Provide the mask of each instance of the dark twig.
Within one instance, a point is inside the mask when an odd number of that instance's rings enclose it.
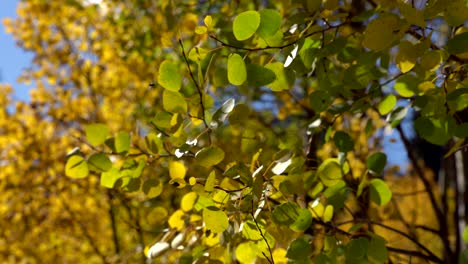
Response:
[[[452,251],[450,247],[450,243],[448,239],[447,220],[442,210],[439,206],[432,190],[431,185],[429,181],[425,176],[423,171],[418,162],[416,155],[413,150],[409,141],[400,125],[398,125],[397,128],[403,143],[407,151],[409,157],[415,170],[417,175],[423,183],[425,189],[429,196],[430,201],[437,218],[439,221],[440,236],[444,245],[445,250],[446,254],[449,258],[452,258]]]
[[[254,222],[261,236],[267,245],[270,254],[270,258],[268,258],[264,252],[262,252],[264,256],[268,261],[270,264],[274,264],[274,258],[273,260],[272,250],[267,240],[260,227],[259,226],[254,214],[253,209],[253,199],[252,201],[252,208],[251,215]]]
[[[203,101],[203,94],[202,89],[199,84],[196,80],[191,69],[190,65],[183,46],[182,41],[183,40],[179,39],[179,43],[181,48],[183,57],[185,61],[187,67],[189,71],[190,76],[197,89],[199,95],[201,108],[202,108],[202,119],[204,124],[206,128],[209,128],[208,124],[206,123],[205,112],[205,107]]]
[[[307,38],[316,34],[320,34],[332,29],[338,28],[342,26],[347,23],[342,23],[340,24],[335,26],[331,26],[327,28],[309,33],[301,37],[296,39],[293,41],[283,45],[277,46],[268,46],[261,48],[254,48],[242,47],[230,44],[223,41],[213,35],[210,35],[210,39],[211,38],[218,42],[223,46],[232,48],[240,50],[251,51],[260,51],[274,49],[282,49],[291,46],[295,44],[300,40],[304,38]]]

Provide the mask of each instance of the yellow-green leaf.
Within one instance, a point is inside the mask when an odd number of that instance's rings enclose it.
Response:
[[[130,137],[129,133],[122,131],[123,132],[119,132],[115,138],[114,147],[115,145],[115,150],[117,153],[121,153],[126,152],[130,149]]]
[[[86,161],[83,157],[76,155],[72,155],[67,161],[65,168],[65,173],[68,177],[73,178],[84,178],[88,176],[89,172],[88,165]]]
[[[384,98],[378,105],[377,108],[379,112],[381,115],[385,115],[389,113],[395,106],[397,102],[397,97],[392,94],[390,94]]]
[[[163,107],[167,112],[176,113],[186,113],[187,111],[187,104],[184,98],[179,92],[175,92],[168,90],[164,90],[163,95]]]
[[[337,160],[335,159],[327,159],[320,165],[317,171],[317,175],[319,176],[324,185],[328,186],[328,187],[332,186],[336,184],[341,180],[342,176],[342,172],[341,167]]]
[[[402,26],[398,17],[394,15],[384,14],[378,18],[371,21],[367,27],[364,36],[363,45],[368,48],[377,51],[384,50],[389,48],[393,46],[395,41],[399,39],[405,32],[406,28]]]
[[[228,228],[229,224],[228,218],[226,214],[226,213],[215,207],[211,206],[203,209],[203,220],[207,229],[212,231],[214,233],[220,233],[224,231]]]
[[[95,153],[88,158],[88,164],[90,167],[90,169],[100,172],[104,172],[109,170],[112,166],[112,163],[105,153]]]
[[[103,143],[104,143],[109,134],[109,129],[106,124],[97,123],[96,124],[92,124],[88,125],[85,126],[85,131],[88,142],[94,146],[98,146]]]
[[[233,32],[236,39],[240,41],[246,40],[253,36],[253,35],[257,30],[260,24],[260,15],[258,12],[254,11],[247,11],[242,13],[237,16],[236,17],[233,22]]]
[[[369,185],[370,193],[370,199],[375,203],[382,206],[387,204],[391,199],[392,197],[392,193],[388,186],[383,180],[379,179],[372,179],[370,182],[370,187]]]
[[[234,53],[228,56],[228,79],[231,84],[236,85],[242,85],[245,81],[247,78],[247,73],[246,66],[243,59],[239,54]]]
[[[169,61],[163,61],[160,66],[159,68],[158,77],[158,83],[166,89],[173,91],[177,91],[180,89],[182,82],[181,76],[177,64],[173,63]]]
[[[237,260],[241,263],[244,264],[250,264],[255,263],[257,256],[256,251],[257,253],[257,248],[253,242],[247,241],[249,242],[240,243],[237,247],[235,252]]]
[[[200,165],[206,167],[210,167],[215,165],[221,162],[224,158],[224,151],[218,147],[212,146],[213,147],[208,147],[203,149],[196,153],[195,158],[196,162]]]

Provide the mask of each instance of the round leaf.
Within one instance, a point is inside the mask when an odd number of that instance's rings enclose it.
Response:
[[[206,167],[210,167],[215,165],[221,162],[224,158],[224,151],[221,149],[217,147],[208,147],[203,149],[196,153],[195,158],[196,162],[200,165]]]
[[[342,172],[340,164],[334,159],[327,159],[320,165],[317,171],[317,175],[319,176],[324,185],[325,185],[329,187],[339,183],[342,177]]]
[[[378,18],[371,21],[368,25],[364,35],[363,45],[368,48],[377,51],[383,50],[389,48],[394,45],[394,43],[404,33],[405,29],[401,27],[400,22],[398,17],[393,15],[383,15]]]
[[[65,168],[65,173],[68,177],[75,178],[84,178],[88,176],[89,172],[88,165],[86,161],[85,161],[83,157],[76,155],[72,155],[67,161]]]
[[[312,223],[312,215],[308,209],[300,209],[298,213],[298,215],[294,223],[291,225],[290,226],[291,229],[297,232],[301,232],[307,230],[310,226]]]
[[[115,138],[115,143],[114,141],[115,151],[118,153],[122,153],[128,151],[130,148],[130,137],[129,133],[122,131],[123,132],[119,132]]]
[[[379,112],[381,115],[385,115],[389,113],[395,106],[397,102],[397,97],[392,94],[391,94],[387,96],[378,104],[377,108]]]
[[[184,98],[181,94],[177,92],[173,92],[169,90],[164,90],[163,95],[163,107],[165,111],[173,113],[186,113],[187,111],[187,104]]]
[[[238,54],[234,53],[229,56],[228,61],[228,79],[231,84],[236,85],[242,85],[245,81],[247,78],[247,72],[245,64],[243,58]]]
[[[173,91],[177,91],[180,89],[182,82],[181,76],[177,65],[169,61],[163,61],[160,66],[159,68],[158,77],[158,83],[166,89]]]
[[[281,17],[280,13],[275,10],[269,9],[265,9],[260,11],[260,23],[259,27],[257,31],[258,35],[262,37],[263,38],[267,38],[273,36],[279,29],[281,25]]]
[[[379,152],[371,155],[367,160],[367,166],[370,171],[375,174],[378,175],[382,174],[383,171],[387,161],[387,158],[385,154],[380,152]]]
[[[375,203],[379,205],[384,205],[388,203],[390,201],[392,197],[392,193],[388,186],[383,180],[379,179],[372,179],[370,182],[370,187],[369,185],[370,191],[370,199]]]
[[[98,146],[104,142],[108,136],[109,134],[109,130],[106,124],[97,123],[96,124],[92,124],[85,126],[85,131],[88,142],[94,146]]]
[[[368,238],[361,237],[352,240],[347,244],[346,249],[346,255],[347,259],[359,259],[364,257],[368,250],[369,242]]]
[[[240,243],[237,247],[235,251],[236,257],[239,262],[243,264],[249,264],[254,263],[257,257],[257,251],[255,245],[251,242],[243,242],[245,243]]]
[[[213,206],[212,206],[205,208],[203,211],[203,220],[207,229],[211,230],[214,233],[220,233],[226,230],[229,225],[228,217],[227,217],[226,213]]]
[[[308,241],[306,241],[303,237],[299,237],[290,244],[287,251],[287,256],[289,259],[294,261],[303,260],[307,259],[312,252],[312,248]]]
[[[240,41],[246,40],[250,38],[257,30],[260,24],[260,15],[258,12],[254,11],[247,11],[240,14],[234,19],[233,26],[233,32],[236,39]]]
[[[337,131],[334,136],[333,139],[335,144],[338,148],[340,152],[347,152],[353,150],[354,146],[354,142],[352,138],[346,133],[342,131]]]
[[[272,83],[276,78],[276,77],[275,73],[271,70],[261,66],[254,64],[248,64],[247,67],[247,74],[248,72],[247,79],[249,84],[254,86],[259,87]]]
[[[99,172],[103,172],[107,171],[112,168],[112,163],[105,153],[95,153],[88,158],[88,163],[91,167],[89,168],[94,168]]]

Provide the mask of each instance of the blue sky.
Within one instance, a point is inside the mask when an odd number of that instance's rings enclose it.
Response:
[[[3,24],[1,24],[0,37],[0,83],[8,83],[12,85],[15,90],[14,97],[15,100],[29,100],[29,92],[28,94],[29,87],[23,84],[18,84],[16,81],[17,77],[21,74],[22,70],[30,65],[32,58],[32,54],[27,53],[17,46],[15,45],[15,41],[11,35],[6,33]],[[16,7],[19,1],[17,0],[3,0],[0,6],[0,19],[2,20],[7,17],[16,18]]]

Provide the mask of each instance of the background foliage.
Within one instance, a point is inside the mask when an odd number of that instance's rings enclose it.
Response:
[[[22,48],[34,52],[34,61],[19,79],[35,84],[30,102],[11,101],[12,86],[1,85],[0,140],[1,214],[0,259],[6,263],[144,263],[152,260],[156,263],[288,263],[328,263],[447,262],[466,261],[468,254],[463,250],[464,206],[464,140],[468,134],[466,61],[468,57],[467,4],[465,0],[403,1],[354,0],[260,1],[184,1],[106,0],[102,2],[23,0],[18,7],[18,19],[3,22]],[[439,155],[423,151],[427,144],[444,146],[443,150],[442,173],[425,167],[423,154]],[[383,153],[383,137],[392,129],[398,132],[405,148],[398,153]],[[387,164],[387,155],[400,155],[407,151],[411,164],[404,175]],[[400,122],[412,117],[419,141],[408,136]]]

